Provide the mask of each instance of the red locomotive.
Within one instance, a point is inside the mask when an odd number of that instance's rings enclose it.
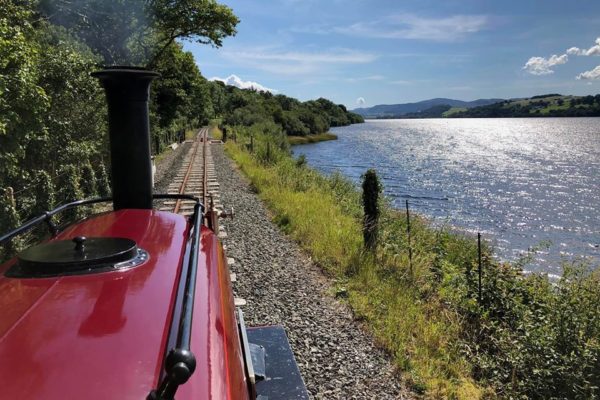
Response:
[[[0,243],[46,222],[53,233],[51,239],[27,249],[0,267],[0,397],[8,399],[216,399],[303,399],[308,397],[282,327],[245,328],[242,311],[235,312],[230,279],[222,248],[215,234],[203,224],[204,208],[199,199],[185,195],[153,195],[152,188],[148,111],[148,97],[151,81],[158,75],[150,71],[131,68],[110,68],[94,74],[105,88],[108,104],[112,178],[112,198],[75,201],[39,216],[0,238]],[[115,211],[98,214],[59,230],[52,222],[52,216],[66,209],[111,200]],[[152,209],[153,199],[182,198],[196,201],[191,218]]]

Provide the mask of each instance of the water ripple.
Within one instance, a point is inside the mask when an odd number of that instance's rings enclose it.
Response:
[[[396,207],[402,208],[407,198],[412,208],[442,224],[449,223],[470,232],[482,231],[496,246],[496,254],[503,259],[513,260],[543,242],[553,243],[529,268],[558,274],[561,260],[587,256],[596,266],[600,260],[600,118],[545,118],[541,119],[478,119],[380,120],[331,130],[338,136],[338,140],[294,147],[296,154],[305,154],[310,164],[327,173],[340,171],[357,182],[366,169],[375,167],[381,175],[386,193]]]

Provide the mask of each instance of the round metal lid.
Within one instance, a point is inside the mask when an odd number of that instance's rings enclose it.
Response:
[[[113,268],[118,264],[124,263],[130,266],[132,261],[140,257],[142,250],[138,248],[135,241],[124,238],[106,237],[88,238],[79,235],[71,240],[55,241],[41,244],[28,248],[19,254],[16,269],[8,272],[10,276],[47,276],[96,272]]]

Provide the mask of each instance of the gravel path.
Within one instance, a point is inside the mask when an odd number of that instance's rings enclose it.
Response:
[[[236,296],[244,298],[249,303],[243,307],[248,325],[280,324],[285,327],[299,367],[309,391],[315,399],[405,399],[413,397],[401,384],[388,356],[374,345],[372,338],[354,320],[348,307],[331,297],[332,285],[319,269],[308,258],[295,243],[289,239],[270,221],[267,210],[235,168],[232,162],[223,152],[222,146],[213,145],[212,152],[220,188],[221,200],[227,211],[233,206],[235,210],[235,219],[220,220],[226,229],[227,237],[223,240],[227,248],[227,256],[236,259],[230,269],[237,274],[237,281],[233,285]]]
[[[155,186],[154,193],[167,193],[168,186],[170,184],[180,168],[182,164],[186,153],[192,144],[192,141],[185,141],[177,147],[177,149],[170,151],[164,156],[156,166],[157,167],[155,177]]]

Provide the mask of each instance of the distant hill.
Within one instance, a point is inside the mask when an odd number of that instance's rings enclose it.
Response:
[[[492,118],[515,117],[585,117],[600,116],[600,94],[595,96],[575,96],[555,94],[548,94],[546,95],[534,96],[530,98],[506,100],[498,103],[462,110],[456,110],[443,116],[461,118]]]
[[[446,113],[453,109],[459,109],[459,108],[454,108],[449,105],[443,104],[445,105],[440,105],[434,106],[422,111],[413,113],[407,113],[401,116],[401,118],[409,119],[414,118],[412,119],[427,118],[439,118],[444,117]],[[460,108],[462,110],[466,110],[466,108]]]
[[[401,117],[410,113],[419,113],[437,106],[449,106],[453,108],[470,108],[488,105],[504,101],[503,99],[480,99],[472,101],[466,101],[444,98],[436,98],[413,103],[385,105],[378,105],[367,108],[358,108],[351,111],[367,118],[386,118]]]

